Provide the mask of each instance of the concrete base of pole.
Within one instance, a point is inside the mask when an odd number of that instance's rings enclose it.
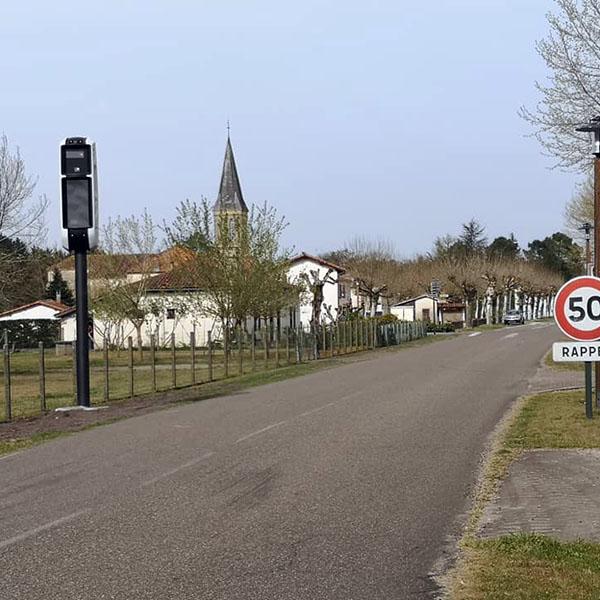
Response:
[[[79,406],[75,406],[59,407],[55,409],[54,408],[54,412],[64,413],[68,412],[77,411],[85,411],[87,412],[92,411],[96,411],[108,408],[108,406],[98,406],[90,407],[77,405]]]

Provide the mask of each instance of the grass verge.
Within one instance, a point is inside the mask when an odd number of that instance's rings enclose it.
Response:
[[[600,545],[586,542],[563,543],[537,534],[519,534],[486,541],[473,541],[465,551],[466,555],[459,588],[452,597],[463,600],[539,600],[543,599],[564,600],[588,600],[600,598]]]
[[[583,373],[584,369],[583,363],[577,362],[555,362],[552,357],[552,353],[550,351],[545,357],[544,361],[547,366],[557,370],[568,371],[574,371]]]
[[[536,600],[541,599],[572,600],[600,598],[600,544],[581,541],[565,543],[537,534],[522,534],[505,536],[492,540],[479,540],[476,535],[482,512],[497,490],[511,463],[525,450],[544,448],[600,448],[600,414],[595,410],[595,420],[585,419],[583,391],[545,393],[520,399],[500,429],[486,465],[460,547],[461,557],[448,579],[448,586],[452,600],[514,599],[519,600]]]

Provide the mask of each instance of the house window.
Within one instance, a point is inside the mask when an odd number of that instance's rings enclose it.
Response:
[[[346,296],[345,284],[339,284],[339,297],[341,298],[345,298]]]
[[[175,318],[175,312],[176,312],[174,308],[168,308],[166,312],[166,318],[169,320],[174,320]]]

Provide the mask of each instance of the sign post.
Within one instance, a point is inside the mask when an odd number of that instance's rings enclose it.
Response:
[[[600,278],[589,276],[581,276],[566,282],[560,289],[557,295],[555,305],[555,320],[560,329],[576,342],[558,342],[553,344],[553,359],[558,362],[585,362],[586,417],[593,418],[592,389],[592,362],[600,363]]]
[[[64,248],[75,254],[76,322],[76,353],[77,405],[85,407],[90,407],[89,378],[89,330],[87,253],[98,246],[98,191],[96,149],[94,142],[84,137],[72,137],[64,139],[60,149],[60,184],[62,239]]]

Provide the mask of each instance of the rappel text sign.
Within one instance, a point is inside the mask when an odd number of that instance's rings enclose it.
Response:
[[[585,342],[594,342],[600,339],[600,278],[588,276],[574,278],[563,285],[556,296],[555,309],[555,320],[560,329],[568,336],[575,340]],[[596,346],[593,344],[588,344],[589,349]],[[594,360],[591,358],[586,358],[582,360]]]
[[[600,361],[600,342],[558,342],[553,344],[553,360],[556,362],[579,362],[586,361],[593,362]]]

